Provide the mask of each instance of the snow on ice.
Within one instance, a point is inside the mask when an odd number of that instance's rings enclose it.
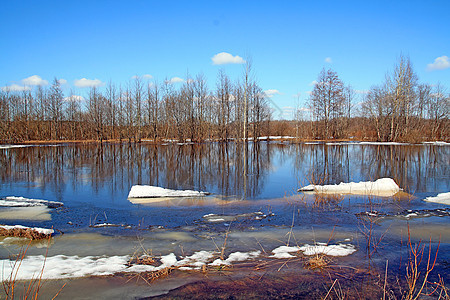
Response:
[[[428,197],[424,199],[424,201],[438,203],[443,204],[450,205],[450,192],[445,192],[447,193],[441,193],[434,197]]]
[[[129,193],[128,198],[143,198],[166,197],[192,197],[205,196],[209,194],[207,192],[188,190],[173,190],[154,186],[140,185],[133,185]]]
[[[310,185],[300,188],[297,192],[313,192],[335,194],[344,194],[367,195],[390,196],[394,195],[401,190],[392,178],[382,178],[372,182],[360,182],[356,183],[352,182],[348,183],[341,183],[337,185]]]

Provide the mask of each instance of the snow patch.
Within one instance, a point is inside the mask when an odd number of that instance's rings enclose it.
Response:
[[[138,198],[173,197],[195,197],[208,195],[207,192],[188,190],[173,190],[154,186],[140,185],[133,185],[129,193],[128,198]]]
[[[367,195],[390,196],[394,195],[401,190],[392,178],[382,178],[372,182],[360,182],[356,183],[352,182],[348,183],[341,183],[337,185],[309,185],[298,189],[298,192],[312,192],[332,194],[344,194]]]
[[[328,245],[324,243],[318,243],[315,245],[309,245],[307,244],[299,248],[302,251],[304,255],[309,255],[324,254],[330,256],[346,256],[350,255],[356,251],[356,249],[353,245],[349,244]]]
[[[357,250],[353,245],[349,244],[328,245],[324,243],[317,243],[316,245],[312,245],[306,244],[300,247],[298,246],[281,246],[271,251],[274,254],[269,257],[273,258],[282,259],[291,258],[296,257],[290,253],[302,251],[304,255],[311,255],[322,254],[330,256],[346,256],[353,253]]]
[[[257,258],[261,253],[261,251],[253,251],[251,252],[235,252],[230,254],[227,259],[223,260],[221,259],[217,259],[213,261],[213,262],[208,265],[212,266],[229,265],[233,262],[239,262]]]
[[[429,202],[444,204],[449,205],[450,205],[450,192],[445,192],[447,193],[441,193],[434,197],[428,197],[423,200]]]

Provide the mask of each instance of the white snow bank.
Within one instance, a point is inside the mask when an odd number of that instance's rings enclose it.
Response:
[[[361,142],[358,144],[363,145],[411,145],[410,143],[406,143],[392,142]]]
[[[5,149],[20,148],[30,147],[34,145],[0,145],[0,149]]]
[[[300,192],[315,192],[319,193],[340,194],[370,195],[387,196],[392,196],[401,190],[392,178],[382,178],[372,182],[360,182],[356,183],[352,182],[348,183],[341,183],[337,185],[310,185],[303,187],[298,190]]]
[[[21,197],[12,196],[8,196],[0,200],[0,206],[5,207],[25,207],[42,206],[46,206],[52,208],[63,206],[62,202],[51,201],[38,199],[32,199]]]
[[[424,201],[438,203],[443,204],[450,205],[450,192],[445,192],[447,193],[441,193],[434,197],[428,197],[424,199]]]
[[[142,198],[165,197],[193,197],[204,196],[208,194],[208,193],[200,191],[186,190],[172,190],[154,186],[140,185],[133,185],[129,193],[128,198]]]
[[[36,227],[28,227],[20,225],[16,225],[12,226],[8,225],[0,225],[0,228],[2,228],[6,230],[18,229],[22,229],[26,230],[27,229],[31,229],[39,233],[47,235],[50,235],[54,233],[54,230],[52,229],[47,229]]]
[[[328,245],[324,243],[317,243],[316,245],[312,245],[306,244],[300,247],[298,246],[281,246],[273,250],[272,251],[273,255],[269,257],[281,259],[288,258],[296,257],[289,253],[295,252],[302,251],[304,255],[308,255],[323,254],[330,256],[347,256],[355,252],[356,248],[352,244],[348,244]]]

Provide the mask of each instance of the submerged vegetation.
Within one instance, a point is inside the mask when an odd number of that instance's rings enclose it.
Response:
[[[201,73],[195,77],[188,76],[182,84],[166,80],[161,83],[145,81],[138,77],[125,86],[110,82],[103,91],[97,87],[92,87],[86,97],[72,94],[64,95],[60,82],[55,78],[51,87],[38,86],[34,89],[26,88],[20,92],[5,88],[0,93],[0,143],[17,143],[33,140],[52,141],[97,140],[122,140],[131,142],[171,140],[198,142],[213,140],[219,141],[257,139],[264,136],[289,136],[304,140],[319,139],[349,139],[387,141],[402,141],[449,140],[449,94],[444,86],[419,83],[409,58],[401,56],[393,71],[386,76],[385,82],[358,95],[350,86],[346,86],[335,71],[323,69],[316,80],[307,104],[309,115],[305,115],[305,108],[298,107],[291,120],[273,120],[274,107],[278,108],[253,78],[251,67],[247,62],[242,78],[233,82],[223,71],[219,72],[215,90],[208,88],[206,79]]]

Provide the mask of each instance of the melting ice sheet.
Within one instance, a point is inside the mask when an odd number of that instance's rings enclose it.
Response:
[[[173,190],[154,186],[140,185],[133,185],[129,193],[128,198],[154,198],[169,197],[167,198],[176,197],[195,197],[204,196],[208,194],[208,193],[200,191],[186,190]]]
[[[447,193],[441,193],[434,197],[428,197],[424,199],[424,201],[438,203],[443,204],[450,205],[450,192],[445,192]]]
[[[0,220],[30,220],[43,221],[47,221],[51,220],[50,209],[46,206],[36,206],[32,207],[16,207],[0,208]]]
[[[373,195],[389,197],[394,195],[400,191],[400,189],[393,179],[389,178],[382,178],[372,182],[359,182],[341,183],[337,185],[310,185],[303,187],[298,190],[300,192],[311,192],[331,194],[343,194],[366,195]]]

